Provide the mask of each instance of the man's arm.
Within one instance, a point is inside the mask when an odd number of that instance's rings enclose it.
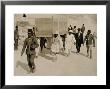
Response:
[[[22,56],[25,50],[26,46],[26,42],[27,44],[26,40],[27,41],[25,38],[24,44],[22,49],[21,56]]]
[[[34,44],[36,45],[34,45],[36,49],[39,45],[36,38],[32,38],[34,39]]]
[[[83,36],[82,32],[80,37],[81,41],[81,44],[85,45],[84,44],[83,40]]]
[[[83,46],[85,42],[87,38],[87,37],[86,35],[83,41]]]
[[[93,47],[95,47],[95,37],[93,35]]]
[[[72,36],[73,41],[72,39],[74,46],[76,44],[76,40],[74,36]]]

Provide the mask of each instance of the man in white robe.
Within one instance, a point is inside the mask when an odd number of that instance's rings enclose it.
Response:
[[[70,55],[73,48],[73,44],[75,44],[75,39],[73,33],[72,35],[73,31],[71,30],[69,30],[69,32],[66,37],[65,42],[65,52],[67,55],[68,57]]]

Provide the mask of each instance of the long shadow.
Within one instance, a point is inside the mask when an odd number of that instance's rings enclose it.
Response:
[[[17,61],[16,63],[16,67],[20,66],[22,68],[26,71],[29,72],[28,67],[28,65],[20,61]]]
[[[77,53],[74,51],[72,51],[72,53]]]
[[[47,54],[41,53],[40,53],[39,56],[43,57],[48,60],[52,60],[54,58],[46,55]]]
[[[85,57],[89,58],[86,54],[82,53],[78,53],[81,55]],[[72,51],[72,53],[77,53],[74,51]]]
[[[45,48],[42,50],[43,51],[39,53],[50,54],[51,54],[51,53],[50,49]]]
[[[80,53],[79,54],[88,58],[89,58],[86,54]]]
[[[62,52],[59,52],[60,55],[65,56],[66,56],[66,53]]]
[[[51,49],[46,49],[45,54],[51,54]]]

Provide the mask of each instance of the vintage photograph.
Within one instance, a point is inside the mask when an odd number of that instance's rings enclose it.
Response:
[[[14,49],[14,75],[17,76],[97,76],[97,14],[46,14],[29,14],[27,13],[17,14],[18,13],[14,14],[14,30],[13,28],[14,36],[14,41],[13,45]]]

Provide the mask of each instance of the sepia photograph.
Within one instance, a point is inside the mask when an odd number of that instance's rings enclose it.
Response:
[[[1,88],[20,88],[24,89],[31,88],[29,89],[56,87],[60,86],[71,87],[76,87],[80,88],[85,87],[100,85],[106,87],[108,86],[108,68],[109,61],[108,63],[109,55],[109,28],[110,2],[108,1],[77,1],[48,1],[2,1],[1,4],[2,8],[1,9],[1,49]]]
[[[5,48],[3,52],[5,52],[4,60],[5,76],[5,84],[8,85],[64,85],[105,85],[106,83],[106,27],[106,5],[74,5],[70,5],[66,4],[62,5],[51,2],[49,5],[45,3],[41,4],[39,3],[28,5],[7,5],[5,9],[5,22],[5,32],[4,40],[5,43],[2,48]]]
[[[20,13],[22,14],[15,13],[17,14],[14,14],[14,23],[13,27],[14,39],[13,47],[14,51],[14,76],[97,76],[97,14],[62,14],[45,14],[47,13],[41,14]]]

